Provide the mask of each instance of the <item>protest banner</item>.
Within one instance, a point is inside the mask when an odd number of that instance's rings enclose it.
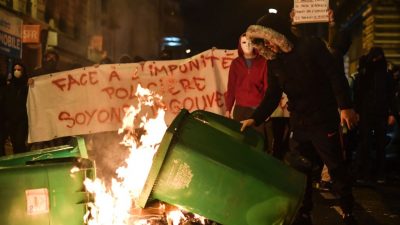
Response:
[[[230,64],[237,55],[237,50],[227,50],[211,49],[187,59],[162,61],[146,61],[141,63],[119,64],[108,64],[95,67],[88,67],[39,76],[34,78],[34,85],[29,87],[28,102],[29,134],[28,143],[50,140],[57,137],[97,133],[105,131],[117,131],[122,125],[122,120],[128,107],[135,104],[137,100],[135,95],[138,84],[162,96],[166,111],[165,119],[168,125],[183,107],[191,111],[199,109],[217,113],[223,115],[225,111],[225,101],[224,97],[226,90]]]

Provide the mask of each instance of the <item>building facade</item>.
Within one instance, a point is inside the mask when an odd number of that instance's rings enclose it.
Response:
[[[20,33],[13,42],[21,42],[18,51],[12,48],[0,48],[0,60],[2,64],[2,73],[8,70],[13,61],[21,59],[28,69],[28,72],[40,67],[43,53],[48,49],[55,49],[60,56],[59,70],[67,70],[75,67],[92,65],[107,57],[113,62],[118,62],[121,57],[125,55],[135,58],[154,60],[159,58],[166,48],[163,42],[165,36],[181,37],[183,24],[180,13],[178,0],[62,0],[0,0],[0,12],[2,16],[2,22],[4,29],[0,27],[0,31],[6,35],[1,43],[10,44],[6,41],[11,37],[16,35],[6,27],[16,28]],[[182,49],[172,48],[172,52],[176,52],[171,57],[181,57]]]

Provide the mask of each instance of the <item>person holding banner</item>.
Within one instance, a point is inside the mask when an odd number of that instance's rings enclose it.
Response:
[[[28,132],[28,123],[26,103],[28,91],[27,78],[25,71],[25,67],[20,63],[16,63],[12,66],[13,70],[11,78],[7,79],[5,86],[2,87],[4,94],[0,107],[1,111],[0,114],[3,115],[0,133],[0,151],[4,154],[5,143],[8,137],[10,138],[13,149],[13,153],[21,153],[27,151],[27,146],[26,144]]]
[[[247,38],[245,33],[240,36],[238,47],[238,56],[232,62],[229,69],[229,73],[227,89],[227,93],[225,97],[226,109],[226,116],[235,120],[240,121],[249,117],[254,111],[261,101],[267,88],[267,62],[252,45],[251,41]],[[264,122],[254,128],[263,135],[266,143],[265,146],[265,151],[267,152],[271,151],[272,143],[267,143],[272,140],[272,137],[268,137],[267,134],[271,134],[272,129],[267,130],[267,124]]]
[[[50,49],[48,50],[47,50],[43,58],[43,61],[42,66],[34,70],[31,76],[32,77],[48,74],[58,72],[57,66],[59,61],[59,56],[57,52],[51,49]],[[32,82],[31,78],[29,82]]]
[[[42,66],[34,70],[28,80],[28,84],[32,89],[34,86],[34,79],[31,78],[35,77],[59,72],[57,68],[59,61],[59,56],[57,52],[53,49],[48,49],[45,53],[43,59]],[[52,140],[35,143],[30,144],[29,148],[31,149],[29,150],[36,150],[38,149],[68,144],[70,140],[70,137],[62,137],[60,138],[56,138]]]
[[[242,121],[242,131],[249,126],[260,124],[269,117],[278,105],[283,91],[287,94],[290,114],[290,123],[291,131],[289,143],[290,147],[290,153],[286,159],[289,164],[307,175],[307,185],[302,205],[293,224],[298,225],[312,224],[311,214],[312,206],[312,159],[317,154],[327,166],[330,174],[334,182],[333,186],[334,190],[339,196],[340,206],[343,213],[343,222],[348,225],[353,225],[357,223],[352,213],[354,202],[352,193],[351,178],[346,164],[341,153],[339,131],[340,123],[346,124],[350,130],[355,127],[358,121],[358,117],[352,107],[348,84],[345,76],[341,72],[325,44],[321,39],[312,37],[296,37],[291,31],[290,19],[277,14],[267,14],[258,20],[257,25],[251,25],[247,30],[247,36],[257,43],[256,47],[262,55],[268,59],[268,88],[262,101],[253,114],[247,119]]]

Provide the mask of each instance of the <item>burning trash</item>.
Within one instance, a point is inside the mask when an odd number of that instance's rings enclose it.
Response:
[[[305,185],[305,176],[277,160],[262,153],[263,143],[262,139],[255,130],[249,129],[240,133],[240,123],[219,115],[201,110],[192,112],[182,109],[168,127],[163,120],[165,114],[161,96],[139,87],[137,87],[137,106],[128,108],[120,133],[125,135],[121,142],[130,152],[124,164],[115,171],[116,175],[108,184],[96,174],[98,168],[88,156],[83,138],[77,136],[75,144],[9,156],[0,158],[0,192],[3,202],[0,206],[0,223],[17,225],[36,224],[69,224],[80,225],[83,221],[89,225],[140,225],[144,224],[175,225],[205,224],[244,225],[289,225],[301,203]]]
[[[194,216],[201,215],[219,223],[230,225],[290,224],[301,202],[305,185],[305,177],[277,160],[261,153],[262,140],[255,131],[250,129],[241,133],[239,123],[218,115],[200,110],[190,113],[183,108],[168,128],[163,120],[164,112],[161,97],[145,89],[138,87],[138,108],[130,107],[121,130],[125,133],[124,144],[130,146],[130,155],[126,161],[126,166],[117,169],[118,179],[113,179],[111,187],[108,191],[101,180],[85,180],[85,186],[95,197],[86,216],[86,223],[92,225],[154,224],[154,219],[159,224],[181,224],[185,221],[191,221],[183,214]],[[151,107],[156,117],[150,118],[148,113],[142,116],[138,116],[143,107]],[[154,202],[163,202],[156,207],[150,205]],[[176,210],[166,209],[166,205],[174,206]]]

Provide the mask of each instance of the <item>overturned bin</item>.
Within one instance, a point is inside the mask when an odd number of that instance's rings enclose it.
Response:
[[[200,110],[190,113],[184,108],[168,128],[153,161],[152,167],[138,202],[140,207],[145,207],[146,203],[156,199],[179,207],[190,212],[198,214],[225,225],[290,225],[300,205],[305,189],[305,176],[272,157],[262,153],[263,140],[253,129],[248,129],[244,132],[240,132],[240,123],[212,113]]]
[[[45,149],[2,157],[0,157],[0,224],[11,225],[62,225],[66,224],[73,225],[81,225],[84,223],[83,218],[87,210],[87,202],[90,201],[89,194],[85,192],[83,181],[87,178],[93,179],[95,175],[94,166],[90,160],[88,160],[83,138],[77,138],[74,144]]]

